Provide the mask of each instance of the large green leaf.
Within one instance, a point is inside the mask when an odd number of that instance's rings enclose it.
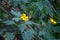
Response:
[[[6,20],[8,21],[4,21],[2,22],[8,25],[16,24],[15,23],[15,22],[11,20]]]
[[[31,29],[26,31],[21,35],[23,36],[23,40],[31,40],[33,36],[34,32],[35,31]]]
[[[6,37],[5,40],[13,40],[15,36],[14,33],[12,33],[6,32],[5,37]]]
[[[21,20],[21,18],[16,17],[12,18],[13,21],[17,21],[16,22]]]
[[[12,10],[11,9],[11,14],[17,17],[20,17],[21,16],[21,12],[16,11]]]
[[[26,25],[24,24],[19,24],[18,27],[21,32],[24,32],[25,28],[26,30]]]

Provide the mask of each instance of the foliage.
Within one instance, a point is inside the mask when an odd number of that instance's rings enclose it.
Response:
[[[50,0],[0,0],[0,34],[4,39],[5,40],[52,40],[59,39],[60,37],[60,13],[59,15],[60,11],[59,13],[60,9],[60,3],[55,3],[55,1],[53,1],[54,5],[52,4],[51,4]],[[57,9],[54,8],[55,6],[56,8]]]

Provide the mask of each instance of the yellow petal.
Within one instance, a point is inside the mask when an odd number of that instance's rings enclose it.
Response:
[[[23,13],[22,17],[23,16],[25,16],[27,15]]]
[[[57,24],[57,22],[55,21],[52,23]]]
[[[57,23],[53,18],[50,18],[50,22],[54,24],[58,24]]]
[[[25,17],[28,19],[28,16]]]
[[[53,22],[53,20],[54,19],[50,18],[50,21]]]
[[[27,15],[23,13],[21,16],[21,19],[25,21],[28,21],[28,16],[25,16]]]

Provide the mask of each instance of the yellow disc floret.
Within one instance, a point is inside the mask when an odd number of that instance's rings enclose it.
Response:
[[[54,24],[58,24],[57,23],[53,18],[50,18],[50,22]]]
[[[28,17],[24,12],[21,16],[21,19],[24,21],[28,21]]]

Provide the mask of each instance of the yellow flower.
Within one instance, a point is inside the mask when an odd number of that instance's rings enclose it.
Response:
[[[25,13],[24,13],[21,15],[21,19],[24,21],[28,21],[28,15],[27,17]]]
[[[54,24],[58,24],[57,23],[53,18],[50,18],[50,22]]]

